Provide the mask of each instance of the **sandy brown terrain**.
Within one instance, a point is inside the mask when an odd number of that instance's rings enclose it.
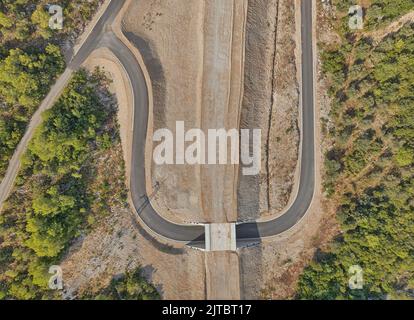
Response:
[[[296,30],[294,1],[286,0],[258,0],[249,2],[246,33],[246,48],[244,93],[240,128],[262,128],[262,168],[260,176],[249,177],[240,175],[238,194],[239,219],[246,220],[277,214],[288,204],[294,184],[298,155],[299,130],[298,124],[299,97],[295,53],[296,42],[295,38]]]
[[[185,121],[185,128],[202,128],[206,133],[208,128],[237,128],[242,88],[242,70],[244,50],[244,22],[246,11],[246,1],[201,1],[170,0],[166,1],[133,1],[124,20],[127,37],[139,50],[143,56],[151,77],[154,97],[154,131],[161,128],[168,128],[175,133],[176,121]],[[155,206],[169,219],[182,222],[220,222],[235,221],[237,217],[235,211],[237,176],[237,166],[210,166],[188,165],[156,166],[152,164],[153,183],[160,182],[161,187],[154,201]]]
[[[170,128],[174,133],[176,120],[185,120],[186,126],[191,127],[199,126],[200,110],[196,107],[200,98],[197,93],[200,91],[198,83],[202,73],[202,32],[196,32],[202,29],[203,7],[202,2],[172,1],[133,1],[124,19],[126,33],[129,39],[139,50],[143,56],[151,77],[154,97],[154,119],[153,124],[154,130],[161,128]],[[203,216],[200,196],[201,192],[199,168],[191,166],[177,165],[179,166],[167,166],[153,167],[152,175],[153,181],[162,181],[161,189],[154,201],[156,205],[164,211],[164,215],[172,219],[184,221],[195,220]]]
[[[61,264],[67,297],[75,297],[84,293],[95,293],[109,285],[111,278],[142,265],[145,277],[152,282],[160,293],[163,299],[205,299],[204,253],[187,248],[173,248],[157,242],[138,224],[129,209],[113,208],[112,215],[104,219],[99,226],[73,246]]]
[[[207,252],[205,257],[206,263],[206,285],[207,299],[223,299],[240,300],[240,283],[239,279],[240,275],[238,254],[234,252],[221,252]]]
[[[73,245],[61,264],[66,290],[66,298],[75,297],[84,293],[93,294],[98,292],[109,284],[112,278],[138,266],[142,266],[147,279],[153,283],[164,299],[205,299],[205,271],[204,256],[202,252],[183,247],[171,247],[157,241],[140,226],[130,208],[112,208],[112,215],[104,218],[94,230]],[[123,155],[128,172],[132,126],[131,120],[132,104],[128,80],[124,71],[115,56],[108,49],[98,49],[86,60],[85,67],[92,70],[98,65],[113,81],[110,89],[116,95],[118,103],[118,121],[120,128]]]
[[[316,183],[315,194],[311,208],[300,223],[290,230],[269,241],[265,241],[260,247],[241,249],[240,254],[241,284],[242,298],[249,299],[289,299],[294,298],[297,281],[304,268],[310,261],[316,253],[316,248],[323,248],[338,232],[338,226],[335,216],[335,207],[333,203],[327,202],[322,192],[323,154],[331,143],[322,135],[321,122],[317,120],[315,129],[316,161]],[[316,60],[317,75],[315,111],[315,119],[326,118],[331,102],[327,94],[327,86],[320,72],[320,59]],[[315,41],[336,41],[325,22],[323,10],[318,6],[318,16],[317,37]]]
[[[247,1],[228,1],[216,0],[206,2],[204,19],[204,46],[202,94],[201,115],[201,127],[206,133],[209,128],[215,129],[224,128],[228,130],[239,127],[239,111],[241,106],[244,58],[244,29],[247,6]],[[237,220],[236,186],[237,182],[237,166],[227,165],[210,165],[201,167],[202,197],[203,210],[209,218],[208,222],[216,223],[233,221]]]

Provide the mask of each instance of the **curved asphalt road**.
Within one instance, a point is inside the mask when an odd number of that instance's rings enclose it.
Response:
[[[68,68],[73,70],[78,69],[85,60],[96,48],[103,47],[109,48],[119,60],[125,69],[130,79],[133,91],[134,103],[134,124],[131,177],[131,190],[132,200],[136,211],[141,221],[156,234],[168,240],[183,242],[200,247],[204,247],[204,225],[178,225],[164,219],[154,210],[146,194],[145,163],[145,148],[148,114],[148,90],[143,73],[133,54],[129,49],[108,27],[113,21],[126,0],[113,0],[92,31],[81,48],[69,63]],[[303,110],[302,143],[302,151],[300,184],[297,197],[291,207],[281,216],[268,222],[238,224],[236,228],[236,235],[238,244],[246,244],[260,241],[261,238],[275,236],[293,227],[306,213],[312,201],[314,190],[314,172],[315,168],[314,135],[313,61],[312,38],[312,0],[302,0],[302,82],[302,106]]]
[[[133,91],[134,105],[134,127],[132,147],[131,190],[132,200],[136,211],[140,219],[151,231],[164,238],[170,240],[188,243],[193,241],[194,245],[202,247],[204,243],[204,225],[180,225],[169,222],[160,216],[153,208],[146,194],[145,161],[145,147],[147,130],[148,114],[148,90],[143,73],[134,55],[124,43],[107,27],[111,25],[126,0],[112,0],[109,6],[94,28],[92,32],[74,58],[70,61],[69,68],[74,70],[80,67],[81,65],[96,48],[105,47],[111,50],[123,66],[130,80]]]
[[[256,240],[277,235],[293,227],[305,215],[311,204],[314,193],[315,179],[315,169],[314,102],[314,71],[312,25],[312,0],[302,0],[301,8],[302,60],[302,125],[300,183],[297,196],[294,202],[284,214],[277,218],[266,222],[256,223],[246,223],[237,225],[236,229],[237,241]]]
[[[289,209],[282,216],[269,221],[257,223],[246,223],[238,224],[236,228],[236,235],[238,243],[242,245],[251,242],[257,242],[263,238],[277,235],[293,227],[306,213],[311,203],[314,192],[315,174],[314,127],[314,94],[313,85],[314,81],[312,27],[312,0],[302,0],[302,8],[302,83],[302,141],[300,185],[296,199]],[[108,33],[104,36],[102,44],[112,50],[123,65],[130,78],[134,94],[134,128],[132,158],[131,189],[132,199],[136,210],[141,220],[155,233],[170,240],[186,242],[199,246],[204,246],[204,227],[193,225],[177,225],[162,218],[152,207],[146,196],[145,179],[145,147],[148,113],[148,104],[147,89],[142,72],[133,55],[129,50],[115,35]]]

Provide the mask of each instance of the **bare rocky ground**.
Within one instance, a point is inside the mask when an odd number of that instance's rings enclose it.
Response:
[[[75,297],[84,293],[95,293],[109,285],[112,278],[124,273],[128,270],[141,266],[147,279],[152,282],[160,293],[163,299],[205,299],[204,258],[204,253],[186,248],[173,248],[160,243],[153,239],[136,221],[130,209],[113,208],[112,215],[107,217],[89,234],[74,244],[61,265],[66,293],[66,297]]]
[[[288,0],[257,0],[249,2],[247,19],[245,72],[244,79],[244,95],[241,116],[240,128],[260,128],[262,132],[262,153],[261,172],[260,176],[248,177],[240,174],[238,194],[239,219],[248,220],[279,213],[288,203],[293,188],[298,156],[299,131],[298,126],[299,95],[295,54],[295,12],[294,1]]]

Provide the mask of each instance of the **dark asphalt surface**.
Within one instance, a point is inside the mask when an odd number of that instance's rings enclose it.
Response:
[[[106,33],[102,39],[101,44],[111,50],[116,56],[124,67],[130,79],[133,88],[134,102],[134,126],[132,152],[131,185],[131,190],[132,200],[136,210],[141,220],[155,233],[165,238],[177,241],[188,242],[192,240],[204,242],[204,226],[196,225],[179,225],[171,223],[160,216],[153,208],[148,200],[146,193],[145,162],[145,147],[148,117],[148,90],[143,73],[131,51],[112,33]]]
[[[94,50],[101,46],[100,43],[104,34],[105,34],[108,28],[112,23],[125,2],[125,0],[112,0],[108,7],[100,18],[82,46],[67,66],[73,70],[78,69],[82,64]]]
[[[132,200],[139,218],[144,222],[146,226],[158,235],[170,240],[178,241],[187,243],[195,239],[195,245],[202,245],[204,242],[204,226],[198,225],[178,225],[170,222],[161,217],[152,207],[146,195],[145,162],[145,146],[147,129],[148,113],[148,90],[143,73],[133,54],[128,47],[124,45],[110,29],[109,27],[116,17],[126,0],[113,0],[96,25],[84,44],[70,62],[68,67],[74,70],[78,69],[94,50],[100,47],[105,47],[111,50],[119,60],[125,69],[131,82],[133,90],[134,104],[134,127],[132,152],[131,189]]]
[[[288,210],[281,216],[277,218],[266,222],[258,223],[249,223],[241,224],[236,227],[236,235],[238,241],[244,241],[248,240],[274,236],[279,234],[293,227],[305,214],[310,206],[314,194],[315,178],[315,159],[314,136],[314,92],[313,88],[314,82],[313,57],[312,24],[312,1],[308,0],[302,0],[302,24],[301,28],[302,36],[302,132],[302,146],[300,180],[299,190],[296,199]]]
[[[134,124],[131,177],[131,190],[132,200],[137,214],[147,227],[160,236],[169,240],[183,242],[204,248],[204,225],[180,225],[169,222],[160,216],[153,208],[146,194],[145,163],[145,149],[148,115],[148,90],[143,73],[132,52],[110,30],[107,26],[111,24],[124,3],[124,0],[113,0],[82,47],[69,64],[70,69],[78,69],[92,51],[100,47],[107,47],[114,53],[124,67],[132,84],[134,100]],[[313,59],[312,36],[312,0],[302,0],[302,64],[303,92],[302,96],[303,110],[302,151],[300,182],[297,198],[285,214],[273,220],[259,223],[243,223],[236,226],[236,233],[238,244],[243,245],[255,242],[259,242],[261,238],[274,236],[287,230],[296,224],[305,214],[311,203],[314,191],[314,172],[315,168],[314,135]]]

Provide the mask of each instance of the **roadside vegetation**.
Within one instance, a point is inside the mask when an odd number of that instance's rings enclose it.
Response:
[[[0,4],[0,182],[3,177],[15,148],[19,142],[32,115],[48,91],[56,78],[65,69],[65,61],[62,49],[68,41],[73,41],[84,25],[89,20],[101,1],[99,0],[89,1],[77,0],[73,1],[19,0],[2,0]],[[54,3],[59,4],[64,8],[63,12],[64,22],[62,30],[53,30],[49,28],[49,20],[51,16],[48,12],[48,6]]]
[[[370,1],[371,5],[366,12],[369,29],[353,33],[346,31],[340,26],[338,32],[342,37],[342,43],[337,45],[322,45],[322,69],[330,85],[329,92],[332,102],[329,119],[323,119],[324,133],[332,142],[332,148],[326,153],[324,187],[327,195],[337,208],[337,215],[342,231],[327,249],[317,251],[314,260],[305,270],[299,281],[297,296],[303,299],[365,299],[414,298],[414,77],[414,24],[407,23],[398,32],[389,34],[377,44],[369,35],[371,29],[378,28],[414,8],[414,1],[395,1]],[[357,265],[363,269],[363,289],[349,290],[349,267]],[[340,9],[348,11],[350,1],[340,1]]]
[[[356,4],[360,4],[364,10],[364,27],[366,31],[371,31],[376,30],[385,26],[391,22],[396,20],[401,16],[413,10],[414,4],[413,0],[372,0],[366,1],[344,0],[333,0],[332,3],[337,8],[341,23],[341,24],[338,30],[341,35],[350,35],[348,25],[348,11],[350,7]]]
[[[0,217],[0,298],[33,299],[58,297],[56,292],[48,291],[49,266],[59,264],[71,242],[84,234],[99,222],[99,218],[110,213],[112,208],[126,206],[126,193],[124,181],[124,167],[121,146],[116,118],[116,103],[107,89],[108,80],[98,68],[92,75],[83,70],[75,73],[68,86],[53,107],[44,113],[42,123],[37,129],[22,159],[22,164],[14,191],[5,204]]]
[[[139,267],[134,270],[128,271],[124,274],[113,279],[108,287],[103,289],[100,293],[92,296],[86,294],[81,299],[109,300],[160,300],[160,295],[154,286],[145,279],[142,273],[142,269]]]

